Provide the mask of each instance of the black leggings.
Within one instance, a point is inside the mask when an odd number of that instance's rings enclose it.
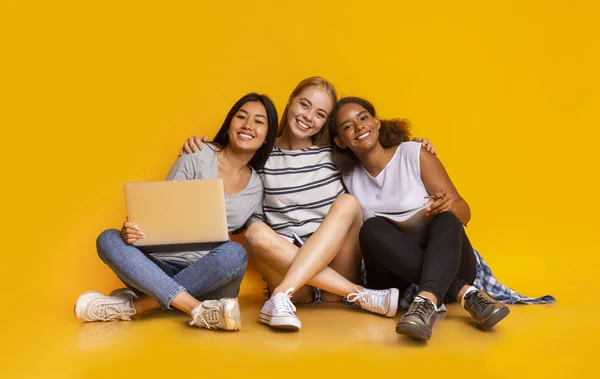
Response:
[[[366,220],[360,231],[360,245],[365,263],[369,288],[378,289],[394,287],[399,289],[401,296],[411,283],[419,284],[419,291],[427,291],[435,295],[439,305],[443,302],[453,302],[464,285],[473,283],[476,272],[476,261],[473,250],[462,225],[455,215],[449,212],[443,212],[434,217],[428,229],[426,242],[424,246],[417,245],[395,226],[384,218],[374,217]]]

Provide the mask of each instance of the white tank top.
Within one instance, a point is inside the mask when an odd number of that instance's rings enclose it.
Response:
[[[342,177],[349,192],[357,198],[362,207],[364,220],[374,217],[374,212],[403,212],[421,207],[428,200],[424,197],[429,195],[422,181],[420,173],[420,154],[421,144],[414,142],[404,142],[399,145],[392,158],[377,177],[372,177],[361,163],[350,173]]]

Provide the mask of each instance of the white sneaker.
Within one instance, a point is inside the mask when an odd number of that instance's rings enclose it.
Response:
[[[133,307],[133,302],[131,298],[125,298],[117,296],[107,296],[95,291],[88,291],[78,297],[74,311],[77,318],[81,320],[90,322],[95,321],[114,321],[118,320],[129,321],[131,316],[135,314],[135,310]]]
[[[360,305],[363,309],[389,317],[394,317],[397,311],[399,290],[395,288],[393,288],[382,290],[365,289],[363,291],[359,291],[356,293],[351,293],[346,297],[348,301],[353,302],[358,301]]]
[[[122,298],[131,299],[137,299],[138,297],[133,291],[127,288],[120,288],[112,291],[108,296],[114,296]]]
[[[202,302],[199,306],[192,310],[192,316],[193,320],[188,324],[209,329],[240,330],[241,324],[239,304],[237,298],[224,298],[217,300],[207,300]]]
[[[301,322],[294,313],[296,309],[290,299],[291,297],[291,293],[295,289],[291,288],[284,293],[278,293],[274,295],[265,303],[260,312],[259,321],[263,323],[268,324],[273,327],[283,329],[295,331],[301,329]]]

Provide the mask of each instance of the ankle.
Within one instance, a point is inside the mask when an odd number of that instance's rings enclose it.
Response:
[[[281,286],[276,287],[271,294],[271,298],[280,293],[282,293],[290,297],[294,294],[295,290],[293,287],[283,286],[279,285]]]
[[[425,291],[419,292],[417,296],[419,296],[428,300],[432,302],[432,304],[436,307],[436,311],[440,304],[438,304],[438,300],[436,296],[433,293]]]
[[[189,315],[192,315],[192,311],[200,306],[203,303],[190,296],[189,295],[189,299],[186,295],[181,297],[176,297],[171,301],[170,306],[179,310]]]
[[[479,291],[478,290],[476,287],[472,286],[469,286],[465,289],[464,287],[462,291],[463,293],[461,297],[459,293],[460,299],[460,300],[458,299],[463,307],[464,309],[465,305],[465,297],[469,294],[475,291]]]
[[[354,286],[353,287],[354,291],[349,292],[349,293],[356,292],[361,292],[365,291],[365,287],[359,286],[360,285],[356,285]]]

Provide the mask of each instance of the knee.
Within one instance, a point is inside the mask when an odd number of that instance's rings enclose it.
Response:
[[[462,224],[454,214],[450,212],[443,212],[434,216],[432,220],[431,227],[440,227],[446,230],[454,230],[458,231],[462,230]]]
[[[362,216],[362,209],[359,202],[358,202],[357,198],[349,194],[342,194],[336,198],[331,207],[334,212],[338,212],[343,213],[349,216]]]
[[[218,272],[220,276],[228,278],[228,281],[233,281],[244,277],[248,261],[246,251],[242,245],[236,242],[228,241],[212,250],[209,254],[214,260],[212,264],[216,265],[216,272]]]
[[[246,231],[244,236],[245,238],[246,244],[251,250],[253,255],[254,253],[262,251],[265,247],[273,244],[275,242],[273,240],[274,236],[278,237],[269,226],[262,222],[256,222],[252,223]]]
[[[245,269],[248,263],[248,259],[246,251],[244,247],[240,244],[236,242],[230,241],[228,248],[228,254],[227,252],[228,257],[231,261],[233,266],[239,269]]]
[[[107,229],[100,234],[97,238],[96,242],[97,252],[99,256],[102,260],[106,262],[106,258],[110,257],[111,253],[115,251],[115,249],[110,247],[115,241],[120,240],[122,241],[121,235],[119,230],[115,229]]]

